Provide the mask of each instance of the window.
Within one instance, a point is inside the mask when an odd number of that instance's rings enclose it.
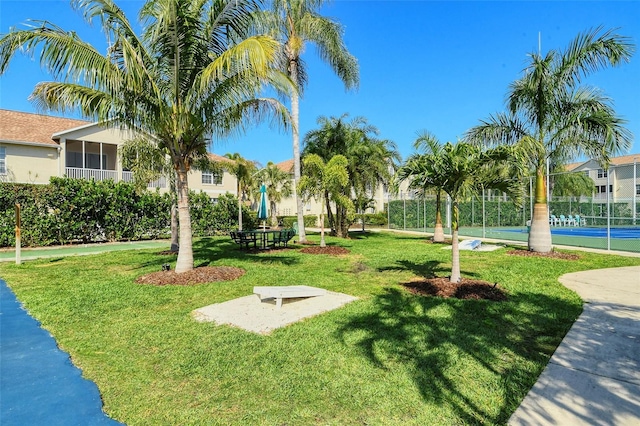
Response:
[[[6,148],[4,147],[0,147],[0,175],[2,175],[6,174]]]
[[[607,186],[605,185],[596,185],[596,193],[600,193],[605,194],[607,191]],[[609,193],[613,193],[613,185],[609,185]],[[640,186],[637,185],[637,187],[640,187]]]
[[[219,173],[202,172],[202,184],[215,185],[221,185],[222,183],[222,175]]]
[[[640,195],[640,184],[637,184],[636,187],[636,195]]]
[[[75,152],[67,151],[66,156],[66,167],[77,168],[83,168],[82,152]],[[84,168],[91,169],[101,169],[100,164],[100,155],[92,153],[85,153],[85,157]],[[102,169],[106,171],[107,159],[106,154],[102,154]]]
[[[608,172],[607,171],[602,169],[598,169],[597,173],[597,177],[600,178],[606,178],[608,176]]]

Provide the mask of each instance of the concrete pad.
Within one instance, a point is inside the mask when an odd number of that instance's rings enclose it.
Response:
[[[526,398],[527,403],[523,403],[509,420],[509,425],[537,426],[544,425],[601,425],[605,426],[618,425],[638,425],[640,409],[640,386],[634,384],[612,379],[594,374],[580,374],[569,368],[550,363],[529,393]]]
[[[262,301],[258,295],[251,295],[231,300],[226,302],[209,305],[191,312],[195,319],[201,322],[214,322],[219,325],[228,324],[252,332],[262,334],[268,334],[274,330],[299,321],[340,307],[357,299],[356,297],[340,293],[327,291],[325,295],[316,297],[284,299],[281,307],[277,307],[275,301]]]
[[[562,284],[575,291],[587,302],[580,317],[574,324],[556,350],[542,374],[508,422],[513,425],[640,425],[640,267],[623,267],[566,274],[558,279]]]

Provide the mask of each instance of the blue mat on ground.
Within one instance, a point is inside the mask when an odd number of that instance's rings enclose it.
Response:
[[[68,354],[60,350],[52,336],[24,309],[4,281],[0,280],[0,422],[1,426],[21,425],[122,425],[104,414],[100,395],[96,384],[83,378],[79,369],[72,364]]]

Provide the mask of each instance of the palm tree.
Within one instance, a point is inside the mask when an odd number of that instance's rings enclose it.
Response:
[[[449,178],[444,172],[441,164],[442,160],[443,148],[438,139],[432,134],[426,131],[421,131],[414,143],[414,148],[423,152],[411,155],[404,164],[398,171],[395,177],[396,181],[394,185],[399,186],[402,181],[409,179],[409,189],[418,190],[424,193],[434,189],[436,196],[436,212],[433,242],[444,242],[444,231],[442,223],[441,206],[441,198],[442,190]]]
[[[297,84],[298,91],[291,91],[292,138],[294,158],[294,190],[301,177],[301,163],[299,137],[299,96],[308,80],[304,62],[301,57],[305,49],[307,43],[313,43],[316,47],[320,58],[327,63],[344,83],[347,89],[357,87],[359,82],[359,74],[357,60],[348,51],[343,41],[343,28],[338,22],[320,15],[318,11],[326,0],[272,0],[272,10],[263,14],[263,21],[273,32],[274,36],[282,41],[285,59],[283,66],[291,80]],[[299,237],[301,243],[306,242],[303,212],[303,201],[301,197],[296,197]]]
[[[442,174],[447,176],[446,180],[442,182],[442,190],[446,192],[451,199],[452,209],[452,267],[450,281],[455,284],[461,280],[460,267],[459,244],[458,232],[459,228],[459,202],[464,197],[479,193],[483,189],[497,189],[510,195],[516,203],[520,202],[522,193],[521,179],[522,175],[521,161],[518,156],[516,149],[512,147],[499,147],[485,150],[465,142],[459,142],[454,145],[447,141],[439,153],[439,165],[434,171],[437,177]]]
[[[501,113],[491,117],[480,125],[471,129],[466,136],[467,141],[492,145],[517,143],[525,145],[529,165],[536,175],[534,210],[528,243],[529,249],[538,252],[548,252],[552,249],[551,234],[548,219],[547,191],[545,179],[547,163],[565,163],[579,156],[587,156],[598,160],[606,167],[610,156],[628,149],[630,145],[631,135],[623,126],[625,121],[616,116],[610,101],[597,89],[580,86],[581,79],[592,72],[610,65],[616,66],[628,61],[634,49],[628,38],[598,28],[575,37],[565,52],[549,51],[544,57],[537,53],[530,54],[530,62],[522,78],[511,84],[508,96],[508,114]]]
[[[290,197],[293,192],[290,176],[290,174],[280,169],[272,162],[268,162],[267,166],[256,175],[256,180],[265,185],[267,190],[266,194],[270,204],[271,218],[271,225],[276,226],[278,222],[277,219],[277,204],[281,202],[283,197]]]
[[[177,273],[193,270],[193,257],[187,176],[195,159],[206,154],[208,141],[212,138],[223,138],[268,113],[276,112],[283,122],[289,117],[285,107],[275,100],[256,98],[267,82],[286,91],[285,82],[275,70],[280,44],[269,36],[249,36],[254,11],[259,9],[255,0],[149,0],[141,7],[140,18],[145,24],[142,35],[138,36],[122,10],[111,0],[72,0],[72,6],[82,12],[86,21],[99,20],[110,45],[105,55],[72,32],[67,32],[47,22],[24,30],[14,30],[0,38],[0,74],[4,73],[15,52],[22,51],[29,53],[41,48],[41,63],[60,81],[39,83],[31,96],[36,106],[61,111],[73,110],[106,126],[122,127],[158,141],[158,149],[167,151],[176,172],[180,231],[180,245],[176,268]]]
[[[348,210],[353,210],[353,205],[349,197],[345,195],[345,190],[349,188],[349,178],[347,169],[348,161],[343,155],[335,155],[326,163],[321,157],[315,154],[310,154],[304,157],[304,174],[301,179],[298,188],[301,195],[306,198],[315,197],[321,206],[320,222],[321,232],[321,247],[326,247],[324,225],[325,197],[329,194],[337,207],[343,207]]]
[[[175,173],[166,151],[159,150],[154,142],[142,137],[138,137],[124,142],[118,149],[123,168],[129,169],[133,174],[133,183],[138,193],[147,190],[149,183],[162,177],[168,176],[170,185],[171,193],[176,195]],[[172,196],[171,215],[170,213],[171,223],[170,227],[171,233],[170,251],[178,253],[179,247],[178,223],[176,198]]]
[[[253,175],[257,172],[257,167],[255,163],[248,160],[243,157],[238,153],[228,153],[223,156],[231,160],[231,161],[223,165],[232,175],[236,177],[237,186],[238,208],[238,230],[242,232],[242,202],[246,194],[249,194],[253,183]]]
[[[355,200],[362,199],[380,184],[391,180],[391,174],[395,170],[399,155],[393,141],[376,138],[378,131],[376,127],[369,124],[364,117],[356,117],[351,120],[347,120],[348,114],[344,114],[340,117],[333,117],[329,118],[322,116],[318,118],[319,129],[308,132],[304,140],[305,146],[304,155],[315,154],[327,161],[335,155],[343,155],[348,159],[349,188],[345,190],[344,195]],[[330,225],[337,236],[346,238],[351,220],[348,210],[343,207],[336,207],[335,217],[330,208],[331,197],[326,195],[325,200]]]

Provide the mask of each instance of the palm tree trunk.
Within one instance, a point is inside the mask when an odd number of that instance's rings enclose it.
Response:
[[[238,230],[242,232],[243,227],[242,226],[242,208],[241,189],[239,183],[237,187],[238,207]]]
[[[444,242],[444,232],[442,224],[441,207],[441,192],[438,190],[436,194],[436,213],[435,226],[433,240],[435,242]]]
[[[331,230],[333,235],[337,235],[336,226],[336,218],[333,213],[331,209],[329,198],[327,192],[325,192],[324,201],[325,199],[324,204],[326,205],[326,209],[328,218],[329,226]]]
[[[270,221],[270,226],[276,227],[278,223],[277,219],[276,208],[276,204],[274,201],[270,201],[271,216]]]
[[[534,209],[528,240],[528,249],[535,252],[546,253],[552,250],[551,230],[549,223],[549,214],[546,193],[546,187],[544,171],[539,167],[536,176],[535,199]]]
[[[301,174],[301,165],[299,139],[299,98],[298,94],[295,90],[291,96],[292,133],[294,158],[294,196],[296,200],[299,242],[303,244],[307,242],[304,222],[304,207],[302,198],[297,195],[297,185],[300,180]],[[294,82],[298,82],[298,71],[296,61],[290,59],[289,63],[291,80]]]
[[[180,244],[175,272],[180,273],[189,271],[193,269],[194,261],[193,262],[192,239],[190,213],[189,207],[188,192],[187,169],[183,163],[176,169],[177,175],[178,209],[179,219],[179,236]]]
[[[171,222],[171,243],[170,252],[178,252],[179,248],[179,240],[178,231],[179,233],[178,213],[177,204],[172,203],[170,212]]]
[[[324,200],[320,203],[322,207],[321,206],[320,222],[321,232],[321,236],[320,247],[326,247],[325,237],[324,220]]]
[[[458,235],[458,220],[459,212],[457,199],[452,201],[452,268],[451,273],[450,282],[457,283],[461,281],[460,264],[459,242]]]

